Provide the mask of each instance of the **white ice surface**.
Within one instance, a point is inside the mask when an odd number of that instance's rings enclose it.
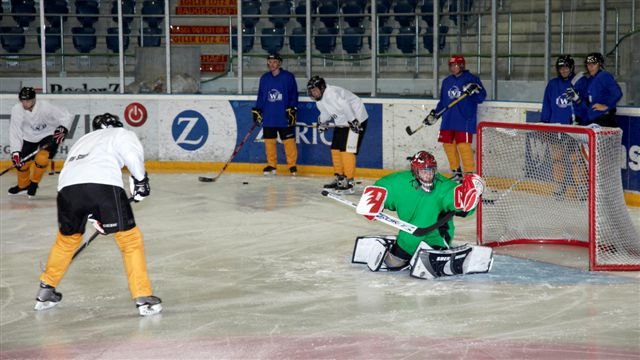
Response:
[[[163,315],[141,319],[129,295],[121,258],[112,237],[100,237],[73,262],[58,289],[65,295],[58,307],[42,312],[32,311],[40,272],[56,233],[55,176],[45,176],[36,198],[10,197],[4,191],[15,183],[15,175],[9,173],[0,180],[0,358],[97,359],[425,359],[437,358],[496,359],[640,359],[640,276],[636,273],[591,273],[586,270],[586,249],[532,246],[498,249],[492,273],[427,281],[413,279],[406,273],[371,273],[365,266],[349,264],[354,240],[357,235],[396,233],[393,229],[357,216],[353,210],[321,196],[320,189],[330,178],[225,174],[215,183],[198,183],[198,174],[150,174],[152,195],[134,207],[137,222],[144,234],[149,271],[155,294],[163,299]],[[475,217],[457,220],[457,242],[475,241]],[[640,208],[629,211],[640,227]]]

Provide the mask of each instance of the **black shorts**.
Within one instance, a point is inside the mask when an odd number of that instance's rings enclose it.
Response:
[[[295,138],[295,127],[276,128],[272,127],[263,127],[263,139],[276,139],[279,134],[281,140],[291,139]]]
[[[350,127],[337,127],[334,129],[331,147],[332,150],[338,150],[342,152],[346,151],[349,136],[353,136],[353,134],[350,135]],[[357,147],[355,154],[357,155],[361,146],[366,130],[368,121],[365,121],[360,124],[361,129],[358,134]]]
[[[58,192],[57,201],[59,231],[64,235],[83,234],[85,230],[88,215],[92,213],[92,218],[100,221],[106,233],[112,233],[129,230],[136,226],[132,209],[126,193],[121,187],[110,185],[88,183],[68,186]]]
[[[49,135],[36,143],[33,142],[23,141],[21,152],[21,157],[25,157],[35,151],[40,147],[47,146],[47,151],[49,151],[49,159],[52,159],[57,153],[58,149],[58,145],[53,139],[53,135]]]

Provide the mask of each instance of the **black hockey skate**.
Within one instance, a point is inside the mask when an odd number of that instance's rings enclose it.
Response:
[[[19,195],[27,193],[31,185],[30,183],[30,185],[24,188],[21,188],[17,185],[12,187],[8,189],[8,194],[11,195]]]
[[[343,195],[353,194],[354,192],[354,180],[352,179],[347,179],[346,176],[338,176],[337,186],[334,191],[336,194]]]
[[[263,173],[265,176],[270,175],[276,175],[276,168],[271,166],[265,166],[267,167],[263,168]]]
[[[45,310],[51,308],[55,306],[60,302],[62,298],[62,294],[55,291],[55,288],[44,283],[40,283],[40,287],[36,299],[36,303],[34,309],[35,311]]]
[[[334,180],[330,183],[324,185],[323,188],[326,189],[336,189],[338,185],[338,178],[341,176],[337,174],[334,174],[335,176]]]
[[[289,168],[289,170],[291,174],[291,176],[295,177],[297,174],[297,166],[293,166]]]
[[[27,190],[27,194],[30,198],[31,197],[35,196],[39,185],[40,184],[33,182],[32,181]]]

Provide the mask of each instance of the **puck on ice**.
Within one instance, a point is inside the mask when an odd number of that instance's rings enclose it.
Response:
[[[250,182],[245,181],[241,184],[246,185],[250,184],[248,183]]]

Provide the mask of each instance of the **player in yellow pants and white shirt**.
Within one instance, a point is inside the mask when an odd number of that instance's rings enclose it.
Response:
[[[74,254],[81,244],[87,220],[92,221],[97,229],[104,234],[113,234],[122,254],[131,296],[135,301],[139,314],[143,316],[157,314],[162,310],[161,299],[152,295],[151,285],[147,272],[142,235],[136,224],[130,203],[123,187],[122,174],[122,167],[126,165],[131,174],[130,182],[132,199],[137,202],[150,194],[149,181],[145,171],[143,147],[136,135],[131,131],[122,128],[123,124],[113,115],[107,113],[95,117],[92,124],[94,131],[80,138],[71,149],[59,178],[57,204],[59,231],[49,255],[45,269],[40,278],[41,283],[36,300],[35,310],[45,310],[58,304],[63,295],[55,290],[71,263]]]
[[[336,193],[349,194],[354,192],[354,180],[356,165],[356,157],[360,148],[367,126],[368,114],[361,99],[348,90],[337,86],[327,85],[323,77],[315,76],[308,81],[307,88],[310,97],[316,101],[316,105],[320,113],[318,127],[321,128],[332,120],[335,124],[331,147],[331,154],[334,171],[336,178],[333,182],[324,186],[328,189],[335,189]]]

